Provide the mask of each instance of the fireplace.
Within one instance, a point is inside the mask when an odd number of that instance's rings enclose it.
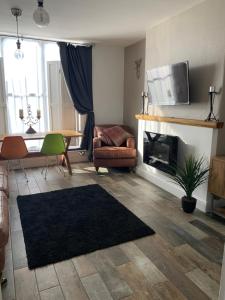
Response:
[[[175,169],[170,167],[175,167],[177,163],[178,140],[178,137],[145,131],[143,137],[143,141],[144,145],[143,150],[144,150],[143,157],[143,162],[166,173],[173,175],[175,175]]]

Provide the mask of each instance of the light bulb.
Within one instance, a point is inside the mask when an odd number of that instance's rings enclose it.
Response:
[[[50,21],[49,15],[45,9],[43,7],[39,6],[34,12],[33,14],[33,18],[36,24],[40,27],[44,27],[48,25]]]
[[[20,49],[16,49],[15,53],[14,54],[15,58],[18,60],[22,60],[24,58],[24,54],[22,50]]]
[[[16,43],[17,47],[17,48],[14,54],[15,58],[18,60],[22,60],[24,58],[24,54],[22,50],[21,49],[21,44],[19,38],[18,39]]]

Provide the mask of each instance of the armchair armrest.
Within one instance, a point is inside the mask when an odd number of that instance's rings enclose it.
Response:
[[[97,137],[96,137],[94,138],[93,139],[93,148],[95,149],[96,148],[100,148],[102,146],[101,139]]]
[[[128,139],[127,137],[126,146],[126,147],[135,149],[136,147],[135,146],[136,142],[135,141],[135,137],[129,137]]]

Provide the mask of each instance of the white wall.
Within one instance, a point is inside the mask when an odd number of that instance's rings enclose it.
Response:
[[[145,67],[145,40],[142,40],[130,46],[125,48],[124,65],[124,110],[123,114],[124,120],[124,124],[132,128],[136,136],[138,131],[138,123],[134,116],[136,114],[141,112],[142,106],[142,102],[141,93],[144,89]],[[141,59],[142,59],[140,70],[140,76],[141,77],[137,78],[135,65],[135,61]]]
[[[6,114],[5,97],[5,90],[4,73],[3,60],[0,56],[0,135],[2,135],[6,134]]]
[[[95,116],[95,120],[96,124],[112,123],[121,124],[123,123],[123,99],[124,77],[124,47],[113,46],[95,45],[93,48],[93,96]]]

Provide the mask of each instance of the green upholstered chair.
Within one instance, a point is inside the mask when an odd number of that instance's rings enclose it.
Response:
[[[58,134],[56,133],[54,134],[48,134],[45,136],[43,144],[41,149],[41,153],[47,157],[47,163],[46,168],[45,168],[43,168],[42,172],[43,174],[44,170],[45,169],[45,179],[47,178],[47,173],[49,164],[48,161],[48,157],[51,156],[56,156],[57,162],[59,168],[58,155],[63,155],[65,152],[65,143],[62,134]],[[62,171],[63,173],[64,175],[64,171]],[[61,170],[59,167],[60,170],[61,172]]]

